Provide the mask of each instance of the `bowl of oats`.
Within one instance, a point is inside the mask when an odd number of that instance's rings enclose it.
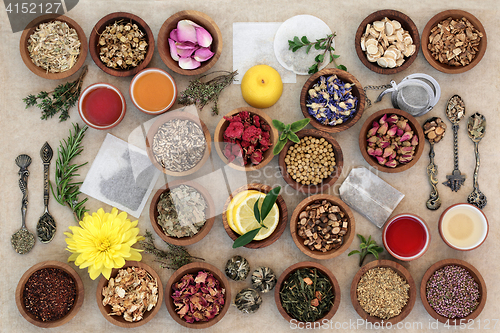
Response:
[[[119,77],[132,76],[148,66],[153,56],[155,44],[153,33],[147,23],[139,17],[133,14],[124,12],[116,12],[107,15],[97,22],[90,35],[89,42],[89,49],[92,59],[99,68],[108,74]]]
[[[144,325],[152,319],[160,310],[163,299],[163,288],[161,280],[158,274],[149,266],[141,262],[131,261],[127,261],[123,267],[119,269],[113,269],[109,280],[102,276],[97,286],[96,297],[99,309],[105,318],[111,323],[117,326],[127,328],[133,328]]]
[[[149,157],[152,162],[159,170],[168,175],[180,177],[192,174],[199,170],[209,158],[211,150],[211,136],[207,127],[203,121],[196,115],[187,112],[175,111],[171,111],[158,117],[149,130],[146,137],[146,149]]]
[[[193,244],[204,238],[209,232],[214,224],[215,216],[215,208],[213,200],[208,190],[197,182],[186,180],[176,180],[166,184],[159,189],[152,198],[149,213],[151,223],[153,228],[160,238],[168,243],[181,246],[185,246]]]
[[[76,73],[84,64],[88,50],[87,39],[83,30],[75,21],[70,18],[63,15],[51,14],[47,14],[39,17],[30,22],[22,33],[20,41],[20,50],[21,56],[28,69],[38,76],[49,79],[64,79]]]
[[[477,65],[483,57],[486,50],[487,43],[486,32],[482,24],[474,15],[462,10],[447,10],[437,14],[429,20],[422,32],[422,51],[424,56],[431,66],[440,71],[449,74],[456,74],[465,72],[471,69]]]

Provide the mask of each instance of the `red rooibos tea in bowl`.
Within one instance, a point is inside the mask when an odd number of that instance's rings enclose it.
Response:
[[[407,261],[415,260],[425,253],[430,243],[430,236],[429,229],[424,220],[417,216],[412,214],[399,214],[392,218],[385,224],[382,235],[384,246],[391,255],[400,260]]]

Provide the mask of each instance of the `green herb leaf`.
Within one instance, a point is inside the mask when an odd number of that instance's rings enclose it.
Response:
[[[267,217],[277,199],[278,196],[281,189],[281,187],[277,186],[267,193],[265,198],[261,207],[260,214],[262,221]]]
[[[279,139],[281,141],[285,141],[286,143],[287,136],[287,132],[285,131],[283,131],[280,136]]]
[[[290,127],[290,130],[295,133],[296,132],[302,129],[308,124],[309,124],[310,120],[309,118],[306,118],[299,120],[292,123]]]
[[[350,252],[349,251],[348,256],[350,256],[354,254],[360,254],[361,252],[357,250],[354,250]]]
[[[312,65],[309,69],[308,74],[313,74],[317,72],[318,72],[318,64],[316,64]]]
[[[302,43],[305,44],[310,44],[310,43],[306,36],[303,36],[301,39]]]
[[[279,154],[285,145],[287,141],[286,138],[283,140],[278,140],[278,141],[274,147],[273,150],[273,154],[275,155]]]
[[[287,136],[289,140],[293,141],[294,143],[298,143],[300,142],[300,138],[294,133],[293,132],[289,132]]]
[[[272,121],[273,126],[279,131],[282,132],[285,130],[285,124],[282,122],[278,120],[274,119]]]
[[[289,50],[291,50],[295,45],[294,41],[292,40],[288,40],[289,46]]]
[[[255,229],[254,229],[242,235],[235,240],[233,244],[232,248],[236,248],[244,246],[251,242],[258,233],[262,227],[260,227]]]
[[[337,55],[333,54],[332,56],[335,60],[336,59],[340,57],[340,55]],[[332,50],[333,50],[333,49],[332,48]]]
[[[374,255],[377,260],[378,258],[378,252],[376,250],[372,249],[368,249],[368,252]]]
[[[300,41],[299,37],[295,36],[293,40],[296,45],[302,45],[302,43]]]
[[[306,50],[306,54],[308,54],[312,46],[312,44],[311,44],[307,46]]]
[[[367,244],[365,243],[361,243],[359,247],[361,248],[359,249],[366,249],[367,248]]]
[[[365,237],[359,234],[357,234],[358,237],[362,243],[366,243],[366,241]]]
[[[291,124],[287,124],[285,127],[284,133],[285,132],[291,131],[290,130],[291,128]]]
[[[296,46],[292,48],[292,52],[295,52],[303,46]]]
[[[261,218],[260,211],[258,206],[260,199],[260,197],[258,201],[257,199],[256,201],[253,208],[254,210],[254,216],[259,224],[261,223]]]
[[[315,59],[316,62],[321,63],[324,59],[324,55],[322,54],[320,54],[316,56]]]
[[[342,65],[335,66],[337,67],[335,68],[340,69],[346,71],[347,71],[347,70],[346,66]]]

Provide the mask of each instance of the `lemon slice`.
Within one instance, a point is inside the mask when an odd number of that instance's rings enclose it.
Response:
[[[228,206],[226,211],[226,215],[228,224],[232,230],[239,234],[240,234],[240,232],[236,227],[234,224],[233,219],[233,211],[234,207],[238,206],[247,196],[252,194],[261,193],[261,192],[254,190],[245,190],[235,195]]]
[[[233,210],[233,222],[235,226],[239,231],[240,235],[259,227],[260,226],[254,216],[254,205],[257,200],[259,200],[259,206],[261,206],[265,196],[265,193],[253,193],[245,197]],[[268,215],[264,220],[264,225],[268,228],[262,228],[253,240],[261,240],[267,238],[273,233],[277,226],[279,221],[279,214],[278,205],[275,203]]]

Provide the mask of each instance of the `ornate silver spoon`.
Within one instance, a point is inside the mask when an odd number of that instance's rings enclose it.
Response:
[[[446,111],[446,115],[452,124],[453,133],[454,139],[454,169],[451,175],[447,175],[447,181],[443,183],[445,185],[451,188],[452,191],[458,191],[463,184],[465,180],[466,176],[461,173],[458,167],[459,160],[458,157],[458,134],[459,124],[460,120],[464,117],[465,113],[465,105],[462,99],[459,95],[453,95],[449,100],[447,104]]]
[[[434,152],[434,144],[440,141],[444,135],[446,130],[446,124],[438,117],[432,117],[425,122],[423,126],[424,132],[426,138],[430,144],[430,148],[429,155],[430,161],[427,167],[427,172],[429,177],[429,181],[432,187],[431,193],[429,198],[426,203],[426,207],[431,210],[437,210],[441,205],[441,199],[438,192],[437,187],[438,181],[436,177],[438,172],[437,166],[434,162],[435,153]]]
[[[469,195],[467,199],[468,203],[472,204],[476,206],[481,209],[486,206],[487,202],[486,196],[479,190],[478,179],[478,172],[480,164],[480,158],[478,149],[478,145],[481,140],[485,134],[486,124],[486,120],[484,116],[478,113],[475,113],[469,117],[468,124],[468,134],[471,139],[474,143],[475,157],[476,161],[473,178],[473,191]]]
[[[35,243],[35,238],[33,234],[26,227],[26,214],[28,203],[27,180],[28,180],[29,172],[27,168],[31,163],[31,157],[25,154],[22,154],[17,157],[15,161],[20,168],[19,173],[20,177],[19,182],[19,186],[23,194],[22,201],[21,211],[22,215],[22,225],[21,229],[14,233],[11,237],[11,243],[15,251],[20,254],[24,254],[29,252],[33,247]]]
[[[37,225],[37,236],[41,243],[47,243],[51,241],[55,235],[56,229],[56,225],[55,221],[48,211],[49,195],[49,168],[50,162],[53,156],[53,151],[48,142],[45,142],[40,151],[40,155],[44,166],[44,196],[43,194],[44,202],[44,214],[40,218]]]

